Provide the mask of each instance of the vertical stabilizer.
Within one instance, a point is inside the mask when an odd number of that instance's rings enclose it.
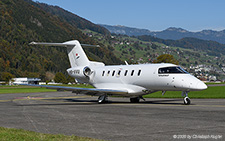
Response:
[[[75,40],[71,41],[69,41],[62,44],[65,44],[67,48],[67,51],[69,59],[71,66],[72,67],[81,66],[85,66],[90,65],[90,62],[87,57],[82,47],[81,48],[81,43],[80,45],[79,41]]]

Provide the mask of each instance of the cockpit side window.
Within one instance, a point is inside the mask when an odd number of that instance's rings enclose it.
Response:
[[[158,74],[164,74],[167,73],[165,74],[172,73],[187,73],[185,70],[180,67],[165,67],[163,68],[159,68],[158,70]]]

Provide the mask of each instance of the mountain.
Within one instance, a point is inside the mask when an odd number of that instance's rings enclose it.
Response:
[[[94,26],[94,24],[84,19],[77,16],[77,20],[70,19],[70,23],[63,18],[73,15],[70,13],[62,10],[63,9],[57,8],[55,9],[56,13],[60,13],[63,11],[64,13],[63,17],[59,15],[52,14],[38,7],[36,3],[30,0],[1,0],[0,3],[0,49],[0,80],[4,72],[10,73],[16,77],[39,77],[44,80],[46,76],[45,73],[49,71],[53,73],[57,72],[61,72],[66,73],[66,69],[70,67],[66,51],[65,49],[54,47],[31,46],[28,44],[32,41],[51,42],[62,42],[75,39],[80,41],[81,43],[92,44],[99,44],[98,42],[86,35],[81,31],[81,27],[75,26],[75,24],[78,21],[83,21],[83,25],[82,29],[92,29],[91,27],[95,27],[93,30],[97,31],[101,33],[107,30],[98,26]],[[101,44],[101,48],[85,49],[86,52],[91,60],[102,61],[103,59],[106,64],[116,64],[121,62],[120,59],[116,58],[113,53],[110,52],[107,47]],[[57,12],[58,9],[61,12]]]
[[[99,25],[93,23],[77,15],[63,9],[57,6],[47,5],[49,4],[41,3],[37,2],[35,3],[30,0],[24,0],[26,1],[34,6],[39,8],[46,12],[51,14],[52,15],[56,16],[60,18],[60,20],[64,21],[70,24],[71,25],[83,30],[86,29],[88,29],[92,31],[106,35],[110,35],[110,32],[105,28]]]
[[[103,27],[104,27],[110,31],[112,33],[125,35],[132,36],[148,35],[152,34],[151,33],[149,30],[145,29],[141,29],[128,27],[119,25],[113,26],[102,24],[98,24],[101,25]]]
[[[172,27],[165,30],[158,32],[153,32],[150,34],[148,34],[159,38],[166,39],[178,40],[187,37],[191,37],[200,39],[205,40],[210,40],[215,41],[220,43],[225,44],[225,30],[219,31],[207,30],[203,30],[199,32],[191,32],[181,28],[179,28]]]
[[[108,29],[111,33],[128,35],[129,36],[135,36],[146,35],[150,35],[158,38],[165,39],[178,40],[187,37],[191,37],[206,40],[210,40],[215,41],[220,43],[225,44],[225,30],[219,31],[207,30],[203,30],[199,32],[191,32],[184,29],[180,28],[171,27],[165,30],[161,31],[154,32],[146,29],[130,28],[131,27],[119,26],[101,25],[102,26]]]

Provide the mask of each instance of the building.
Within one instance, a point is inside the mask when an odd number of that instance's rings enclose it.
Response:
[[[23,84],[40,84],[38,83],[42,80],[38,78],[12,78],[10,82],[9,83],[14,85]]]

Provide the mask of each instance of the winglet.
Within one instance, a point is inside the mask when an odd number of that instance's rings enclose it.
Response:
[[[33,41],[34,42],[29,43],[29,45],[36,45],[37,43]]]

